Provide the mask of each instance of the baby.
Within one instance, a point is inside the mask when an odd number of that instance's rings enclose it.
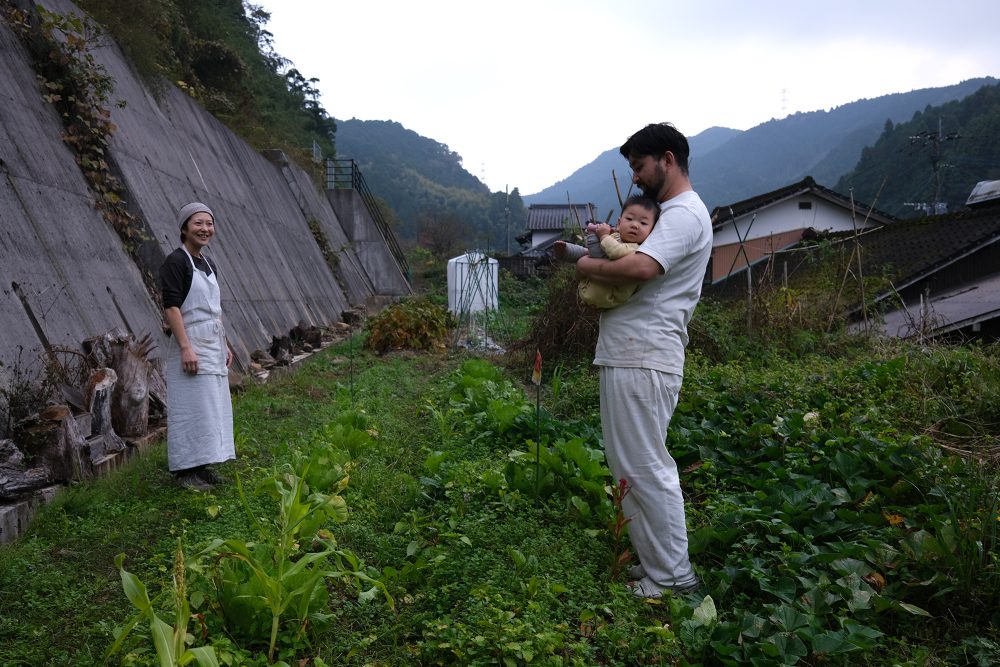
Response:
[[[614,232],[608,224],[587,224],[588,248],[558,240],[555,245],[555,253],[558,258],[573,262],[589,252],[590,256],[603,257],[614,260],[634,253],[651,232],[659,216],[660,208],[654,199],[643,196],[631,196],[626,201]],[[579,281],[578,293],[581,300],[588,305],[602,309],[614,308],[627,301],[638,288],[638,284],[613,285],[584,278]],[[591,240],[592,235],[599,244]]]

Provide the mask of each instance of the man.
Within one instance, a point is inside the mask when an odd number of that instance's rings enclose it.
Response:
[[[684,508],[677,467],[665,446],[667,429],[677,402],[682,380],[688,324],[698,302],[712,246],[712,231],[708,211],[699,196],[693,191],[688,174],[689,147],[686,138],[669,123],[650,124],[630,137],[620,149],[633,171],[633,183],[659,202],[661,213],[656,226],[634,254],[612,261],[584,256],[576,263],[578,276],[613,284],[640,282],[639,290],[625,304],[602,313],[594,364],[600,366],[600,404],[603,436],[608,463],[615,479],[625,479],[632,490],[623,501],[623,511],[630,520],[630,539],[641,564],[630,569],[630,588],[637,597],[657,598],[667,589],[683,593],[696,589],[700,583],[689,562]]]

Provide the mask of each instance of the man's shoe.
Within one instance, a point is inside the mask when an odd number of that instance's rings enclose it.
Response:
[[[636,565],[632,566],[627,569],[627,577],[631,580],[637,580],[642,579],[646,577],[646,572],[644,568],[641,563]]]
[[[213,490],[213,486],[199,476],[197,471],[191,470],[177,472],[175,476],[178,485],[184,488],[206,493]]]
[[[652,583],[651,579],[645,578],[628,582],[627,587],[634,596],[646,599],[660,599],[665,591],[670,591],[679,595],[683,595],[695,592],[701,587],[701,582],[696,577],[694,581],[687,584],[662,588]]]

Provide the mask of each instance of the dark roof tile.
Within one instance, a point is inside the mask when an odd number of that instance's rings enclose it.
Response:
[[[529,231],[559,230],[564,229],[567,225],[575,229],[578,225],[585,225],[589,221],[597,218],[595,205],[591,203],[585,204],[574,204],[571,209],[570,204],[534,204],[529,206],[526,226]]]

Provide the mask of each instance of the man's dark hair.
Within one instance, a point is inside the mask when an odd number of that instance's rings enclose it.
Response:
[[[661,210],[659,205],[654,198],[643,195],[632,195],[626,199],[622,205],[622,213],[630,206],[637,205],[649,211],[653,214],[653,222],[657,222]]]
[[[683,174],[688,174],[689,146],[687,139],[670,123],[650,124],[632,135],[620,148],[621,155],[626,158],[651,156],[658,158],[668,151],[672,152],[677,164]]]

